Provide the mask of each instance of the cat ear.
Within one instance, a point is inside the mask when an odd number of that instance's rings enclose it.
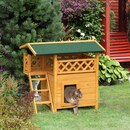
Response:
[[[80,91],[80,89],[76,89],[79,91]]]
[[[76,90],[75,93],[76,96],[78,94],[78,90]]]
[[[80,89],[77,89],[77,93],[82,93]]]
[[[75,92],[76,95],[78,95],[80,91],[80,89],[77,89]]]

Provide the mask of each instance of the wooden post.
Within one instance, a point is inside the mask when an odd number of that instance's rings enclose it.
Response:
[[[102,37],[101,45],[105,48],[106,52],[105,50],[105,54],[110,55],[110,1],[108,0],[101,0],[102,2],[106,2],[105,5],[105,17],[102,18],[102,22],[103,26],[104,34]]]
[[[96,64],[95,62],[96,66],[96,80],[95,78],[96,82],[96,86],[95,84],[96,90],[95,94],[96,96],[96,101],[95,108],[97,111],[98,107],[98,78],[99,64],[99,54],[97,52],[96,57]]]
[[[45,56],[40,56],[40,60],[41,70],[39,71],[46,71],[45,68],[45,63],[46,65],[45,60]]]
[[[32,93],[33,91],[33,86],[31,78],[31,74],[29,72],[29,76],[28,74],[29,78],[30,90]],[[37,114],[37,108],[35,100],[35,99],[34,97],[33,102],[34,113]]]
[[[54,112],[57,112],[57,105],[56,100],[56,96],[57,82],[57,67],[58,69],[57,60],[57,55],[54,55],[54,66],[53,70],[54,76],[54,87],[53,100],[54,108]]]

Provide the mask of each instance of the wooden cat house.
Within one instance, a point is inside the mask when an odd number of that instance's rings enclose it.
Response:
[[[55,112],[59,109],[72,108],[72,104],[65,102],[64,95],[64,91],[66,87],[71,86],[75,87],[80,89],[83,95],[79,102],[79,107],[90,106],[94,106],[96,110],[98,107],[98,64],[99,60],[98,59],[99,53],[103,52],[104,48],[98,43],[94,40],[82,40],[80,41],[72,41],[52,42],[30,43],[25,44],[20,47],[20,49],[27,49],[28,53],[24,54],[24,73],[29,76],[30,90],[36,92],[40,95],[40,99],[38,100],[37,101],[35,97],[33,104],[35,113],[37,113],[37,104],[45,104],[49,106],[50,106],[52,111]],[[34,86],[33,81],[35,84],[35,81],[39,81],[39,88],[35,90]],[[95,55],[90,56],[90,53],[95,53]]]

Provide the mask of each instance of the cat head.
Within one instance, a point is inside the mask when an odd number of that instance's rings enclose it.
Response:
[[[82,97],[82,91],[81,93],[80,89],[78,89],[75,91],[75,95],[77,99],[83,98]]]

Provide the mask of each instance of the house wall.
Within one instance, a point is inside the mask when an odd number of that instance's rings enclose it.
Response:
[[[53,101],[55,93],[53,92],[55,92],[54,89],[54,77],[53,73],[48,72],[48,76],[50,87],[52,98]],[[54,105],[54,100],[53,103]]]

